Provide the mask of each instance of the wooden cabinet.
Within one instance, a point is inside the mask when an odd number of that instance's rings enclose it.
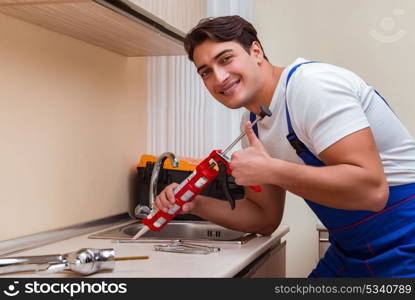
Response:
[[[234,277],[255,278],[286,278],[286,241],[280,241],[272,247],[250,264],[241,271]]]
[[[137,5],[181,31],[186,33],[197,24],[199,20],[207,16],[207,0],[122,0],[122,1],[131,3]]]
[[[189,0],[163,1],[153,0],[145,1],[137,0],[135,4],[125,0],[120,1],[104,0],[1,0],[0,5],[0,13],[8,15],[87,42],[125,56],[147,56],[170,55],[181,55],[185,54],[183,46],[184,31],[193,26],[195,21],[204,11],[204,5],[202,0],[193,1]],[[158,17],[153,14],[149,10],[157,13]],[[146,9],[137,4],[145,5]]]

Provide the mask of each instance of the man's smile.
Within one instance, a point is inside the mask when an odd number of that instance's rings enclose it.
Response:
[[[225,86],[220,89],[219,93],[226,96],[232,95],[236,90],[239,85],[240,81],[240,79],[237,80],[225,85]]]

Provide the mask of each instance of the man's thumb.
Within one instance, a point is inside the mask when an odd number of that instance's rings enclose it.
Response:
[[[248,121],[245,125],[245,130],[249,143],[249,145],[256,145],[259,141],[252,127],[252,125],[250,121]]]

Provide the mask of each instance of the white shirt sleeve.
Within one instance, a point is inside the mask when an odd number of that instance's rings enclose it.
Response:
[[[369,126],[369,124],[359,99],[358,90],[356,83],[344,74],[326,71],[318,72],[299,72],[292,77],[289,84],[287,92],[287,103],[293,128],[299,138],[309,149],[317,155],[331,145],[344,137]]]

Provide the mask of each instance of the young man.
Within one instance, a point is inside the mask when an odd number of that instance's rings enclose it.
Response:
[[[263,190],[258,194],[246,188],[245,199],[238,201],[236,209],[231,211],[226,202],[202,196],[185,206],[184,210],[221,225],[243,231],[270,234],[279,226],[283,213],[286,190],[303,197],[322,222],[330,231],[331,246],[310,276],[397,277],[415,277],[415,142],[379,93],[352,72],[329,64],[298,59],[286,68],[273,66],[266,57],[253,26],[238,16],[230,16],[202,20],[186,37],[185,48],[209,92],[222,104],[232,109],[244,107],[248,110],[242,121],[243,127],[247,132],[247,138],[241,150],[232,154],[231,169],[237,183],[244,186],[261,185]],[[174,203],[173,189],[178,185],[172,184],[157,197],[156,205],[159,209],[166,210]],[[250,121],[258,114],[261,103],[272,111],[272,117],[263,119],[255,128],[251,128]]]

